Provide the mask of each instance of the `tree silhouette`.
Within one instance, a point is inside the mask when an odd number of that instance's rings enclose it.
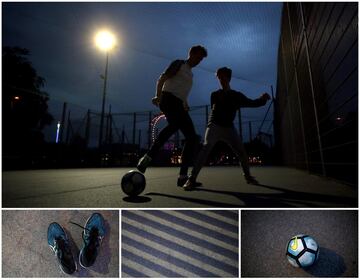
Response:
[[[16,47],[3,47],[2,60],[2,104],[3,116],[2,126],[3,154],[8,155],[25,155],[38,150],[44,142],[43,137],[42,129],[53,121],[53,117],[48,111],[48,107],[47,103],[49,99],[47,92],[41,90],[44,86],[45,82],[44,78],[38,76],[36,71],[27,57],[30,53],[27,49]]]

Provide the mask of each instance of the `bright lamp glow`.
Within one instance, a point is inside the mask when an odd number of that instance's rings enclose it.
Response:
[[[107,31],[101,31],[97,33],[95,37],[95,42],[97,46],[101,49],[106,51],[110,50],[114,47],[115,43],[115,36],[111,33]]]

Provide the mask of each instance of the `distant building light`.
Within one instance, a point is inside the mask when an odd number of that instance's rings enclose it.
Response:
[[[252,156],[254,157],[249,157],[249,163],[256,164],[262,164],[263,161],[262,160],[259,156]]]
[[[337,121],[341,121],[343,119],[341,117],[337,117],[336,119]]]
[[[20,97],[18,96],[14,96],[15,101],[16,100],[20,100]]]
[[[59,137],[60,127],[61,125],[59,120],[57,126],[56,139],[56,143],[60,142],[59,141]]]

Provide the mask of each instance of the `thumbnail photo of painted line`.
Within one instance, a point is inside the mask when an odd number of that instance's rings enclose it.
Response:
[[[142,211],[138,210],[123,211],[121,215],[121,277],[125,278],[130,277],[231,277],[239,277],[239,212],[230,210],[218,210],[210,211],[200,210],[196,211],[188,210],[146,210]]]

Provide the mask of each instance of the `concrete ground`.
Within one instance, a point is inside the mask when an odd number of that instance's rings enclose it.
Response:
[[[349,186],[295,169],[279,167],[257,167],[251,169],[261,184],[256,186],[246,184],[239,167],[208,167],[203,169],[198,179],[204,184],[198,190],[187,192],[175,185],[179,168],[149,168],[146,172],[147,185],[142,195],[135,199],[131,199],[122,192],[120,185],[120,179],[130,168],[61,169],[57,170],[9,171],[2,173],[2,200],[4,208],[18,207],[77,208],[81,207],[92,208],[148,208],[158,208],[162,207],[171,208],[208,208],[219,207],[223,208],[270,207],[357,207],[357,188]]]
[[[241,212],[241,277],[316,277],[358,277],[358,211],[346,210],[338,211],[340,210],[284,210],[248,211],[246,210]],[[296,268],[290,265],[285,255],[287,243],[295,234],[306,234],[312,236],[316,241],[320,248],[319,259],[314,265],[306,269]]]
[[[63,210],[2,210],[2,277],[15,277],[19,278],[28,277],[111,277],[115,278],[119,276],[119,211],[91,211]],[[82,234],[83,229],[68,222],[71,221],[84,225],[88,218],[94,212],[99,212],[104,216],[106,229],[108,233],[103,240],[99,254],[93,266],[86,269],[82,268],[78,262],[78,253],[83,245]],[[56,222],[63,226],[72,244],[72,251],[78,264],[78,271],[70,276],[63,273],[60,269],[54,253],[47,244],[47,233],[48,225],[52,222]]]
[[[179,278],[188,277],[192,278],[207,277],[219,277],[234,278],[239,276],[239,212],[227,210],[201,210],[197,211],[189,210],[147,210],[143,211],[135,210],[126,211],[122,210],[122,241],[121,248],[122,276],[131,278],[138,277],[168,278],[173,277]]]

